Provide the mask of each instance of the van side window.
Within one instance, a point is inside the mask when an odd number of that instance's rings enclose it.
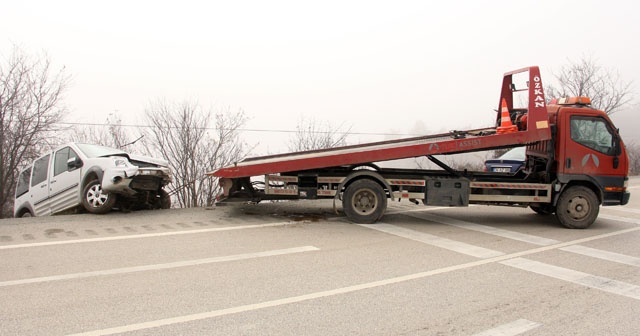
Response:
[[[77,158],[77,154],[70,147],[66,147],[59,150],[55,153],[54,162],[54,177],[68,170],[67,161],[71,158]]]
[[[30,167],[21,172],[18,179],[16,188],[16,192],[15,197],[17,198],[26,193],[29,191],[29,182],[31,175],[32,168]]]
[[[570,127],[571,139],[580,144],[607,155],[614,155],[614,146],[613,142],[614,138],[613,132],[607,127],[608,123],[603,118],[593,117],[571,116]]]
[[[31,186],[35,186],[43,182],[47,179],[50,155],[47,155],[35,161],[33,167],[33,174],[31,184]]]

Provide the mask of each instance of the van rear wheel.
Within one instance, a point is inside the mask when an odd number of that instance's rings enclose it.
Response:
[[[104,214],[110,211],[114,205],[116,201],[116,195],[109,193],[103,193],[100,181],[96,179],[91,181],[84,187],[82,197],[82,204],[85,209],[89,212],[95,214]]]

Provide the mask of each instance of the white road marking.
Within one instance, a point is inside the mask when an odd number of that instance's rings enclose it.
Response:
[[[640,219],[636,218],[631,218],[604,214],[600,213],[598,217],[599,218],[624,222],[640,225]]]
[[[168,236],[203,233],[237,230],[269,227],[284,226],[292,223],[290,222],[277,222],[279,223],[274,223],[251,225],[236,226],[217,228],[191,230],[164,232],[148,234],[129,235],[112,237],[106,237],[70,240],[33,243],[0,246],[0,250],[35,247],[61,245],[72,244],[110,241],[147,238]]]
[[[411,212],[422,211],[420,212],[428,211],[441,210],[448,209],[452,209],[455,207],[427,207],[413,204],[413,206],[415,206],[418,208],[410,209],[396,209],[392,208],[393,204],[389,206],[393,210],[387,211],[384,213],[389,215],[396,214],[403,214],[407,212]],[[406,207],[412,206],[412,204],[407,204]]]
[[[120,268],[80,273],[65,274],[61,275],[32,278],[0,282],[0,287],[48,282],[54,281],[85,278],[109,275],[124,274],[129,273],[169,269],[183,267],[215,263],[241,260],[266,257],[289,254],[313,251],[318,251],[319,249],[313,246],[299,247],[284,249],[234,255],[209,258],[167,263]]]
[[[408,216],[431,221],[475,231],[519,241],[541,246],[545,246],[559,243],[559,241],[518,232],[498,228],[464,221],[437,215],[428,213],[421,213],[419,214],[413,213],[408,214]]]
[[[640,209],[630,208],[632,207],[621,206],[617,206],[619,207],[607,207],[604,209],[609,210],[617,211],[628,212],[633,213],[640,214]]]
[[[640,231],[640,227],[631,228],[553,245],[541,247],[487,259],[483,259],[433,270],[387,279],[319,292],[258,303],[234,307],[218,310],[151,321],[80,333],[71,336],[109,335],[134,331],[206,319],[233,314],[300,302],[349,293],[357,291],[390,285],[470,268],[493,263],[505,261],[509,259],[535,254],[563,247],[634,232]]]
[[[561,248],[559,249],[561,250],[583,255],[600,259],[614,262],[633,266],[640,267],[640,258],[616,253],[592,248],[584,246],[578,245],[574,245]]]
[[[413,230],[389,224],[381,223],[377,224],[358,224],[361,226],[401,237],[424,243],[442,248],[464,254],[480,258],[491,258],[505,254],[502,252],[488,249],[468,244]]]
[[[472,336],[513,336],[521,334],[537,328],[543,325],[537,322],[530,321],[525,319],[518,319],[518,320],[478,333]]]
[[[523,258],[513,258],[499,263],[527,271],[566,281],[611,293],[635,299],[640,301],[640,286],[619,281],[582,272],[556,266]]]

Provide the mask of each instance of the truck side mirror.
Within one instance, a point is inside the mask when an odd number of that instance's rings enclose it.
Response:
[[[617,131],[613,138],[613,156],[614,154],[613,163],[613,168],[616,169],[619,167],[619,155],[621,155],[621,146],[619,134],[617,129]]]
[[[67,161],[67,171],[71,171],[78,168],[82,167],[83,163],[81,159],[77,157],[72,157],[74,158],[69,158]]]

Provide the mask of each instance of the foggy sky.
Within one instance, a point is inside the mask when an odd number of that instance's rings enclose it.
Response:
[[[540,65],[544,82],[552,80],[552,73],[571,60],[591,55],[598,64],[618,70],[625,81],[634,81],[637,92],[640,69],[638,3],[633,1],[327,1],[317,2],[295,1],[25,1],[6,2],[0,11],[0,57],[7,57],[14,43],[33,54],[45,50],[57,67],[65,66],[74,79],[65,100],[71,112],[67,119],[74,122],[103,123],[109,113],[117,113],[125,124],[142,124],[145,107],[157,99],[179,102],[186,100],[196,101],[206,108],[244,110],[250,119],[245,128],[264,132],[242,132],[248,144],[259,143],[256,154],[287,151],[284,143],[290,134],[268,131],[293,129],[300,119],[309,116],[351,126],[353,132],[402,134],[473,128],[491,125],[498,102],[500,83],[504,72],[532,65]],[[633,116],[639,110],[637,106],[614,114],[623,135],[639,142],[640,124]],[[355,135],[347,139],[352,142],[379,140],[384,136]]]

